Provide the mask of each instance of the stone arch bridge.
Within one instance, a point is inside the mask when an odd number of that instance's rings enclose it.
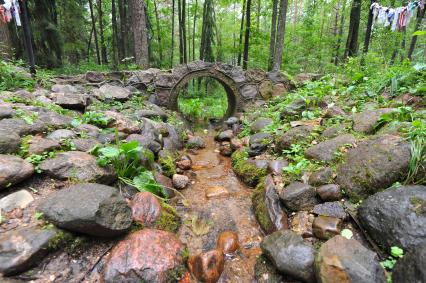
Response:
[[[228,108],[226,116],[231,116],[236,112],[242,110],[247,103],[259,100],[266,100],[274,96],[286,93],[292,86],[291,81],[284,75],[280,73],[269,73],[257,69],[245,71],[238,67],[222,63],[210,63],[202,61],[195,61],[190,63],[179,65],[170,70],[162,70],[153,68],[141,71],[133,71],[125,73],[125,84],[136,87],[139,90],[151,92],[151,101],[158,105],[174,110],[179,111],[177,102],[179,93],[193,78],[208,77],[218,80],[225,89],[228,97]],[[103,79],[99,78],[99,74],[89,73],[85,75],[87,81],[95,83],[106,79],[113,80],[113,77],[122,76],[122,73],[118,73],[102,74]]]

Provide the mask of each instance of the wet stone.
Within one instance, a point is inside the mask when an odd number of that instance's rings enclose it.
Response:
[[[313,223],[313,232],[315,236],[316,237],[320,239],[326,240],[331,238],[336,235],[340,234],[341,230],[342,222],[342,220],[337,218],[325,216],[320,216],[316,217]]]
[[[304,238],[312,237],[313,236],[312,225],[315,217],[311,214],[306,211],[301,211],[296,213],[292,219],[291,224],[291,230]]]
[[[57,234],[57,230],[53,229],[43,229],[36,227],[25,227],[10,231],[0,235],[0,273],[7,275],[13,275],[27,270],[33,266],[39,263],[48,252],[49,241],[53,239]]]
[[[320,283],[339,282],[349,282],[358,283],[373,282],[382,283],[386,282],[385,274],[383,269],[380,265],[378,261],[375,253],[367,249],[354,239],[348,239],[339,235],[337,235],[322,245],[317,254],[315,260],[315,270],[317,281]]]
[[[341,135],[336,137],[319,143],[308,148],[305,152],[305,156],[309,158],[314,159],[325,162],[329,162],[335,159],[335,153],[339,148],[344,146],[348,144],[353,144],[357,141],[354,136],[350,134]]]
[[[265,237],[261,243],[261,247],[262,251],[266,256],[283,275],[287,275],[303,281],[304,282],[315,282],[314,270],[313,268],[315,251],[312,246],[304,242],[302,237],[291,231],[287,230],[281,230],[275,232],[272,234]]]
[[[190,136],[186,144],[187,147],[191,149],[200,149],[205,148],[205,144],[204,140],[200,137],[196,136]]]
[[[316,198],[316,193],[314,188],[307,184],[302,183],[298,182],[294,182],[289,185],[281,192],[280,197],[286,207],[287,208],[292,211],[308,210],[313,208],[318,202]]]
[[[220,154],[224,156],[228,156],[227,157],[231,156],[233,152],[230,142],[222,142],[219,147]]]
[[[250,128],[252,132],[256,133],[261,131],[266,127],[272,124],[273,122],[273,120],[269,118],[260,118],[253,122],[253,123]]]
[[[20,140],[20,136],[16,133],[9,131],[4,130],[0,130],[0,153],[4,154],[17,152],[19,149]]]
[[[31,194],[31,193],[25,190],[22,190],[15,192],[4,197],[0,199],[0,211],[7,212],[9,212],[17,208],[23,209],[27,207],[34,199]]]
[[[212,251],[205,252],[196,256],[190,257],[188,261],[188,267],[191,272],[199,281],[208,283],[212,283],[217,282],[224,269],[224,256],[221,250],[210,250]]]
[[[94,148],[96,146],[101,144],[95,139],[87,139],[79,138],[77,139],[72,139],[71,141],[77,151],[88,152]]]
[[[189,179],[187,176],[178,174],[174,174],[172,179],[173,185],[175,188],[181,190],[181,189],[185,189],[189,183]]]
[[[221,233],[218,237],[217,242],[217,246],[216,244],[217,249],[221,251],[226,255],[235,253],[238,249],[239,247],[239,243],[238,234],[234,232],[230,231],[226,231]]]
[[[124,198],[120,194],[118,189],[104,185],[87,183],[83,184],[74,185],[68,188],[60,190],[50,194],[47,198],[43,199],[37,208],[48,221],[61,228],[90,235],[102,237],[113,237],[127,232],[132,222],[132,212]]]
[[[230,193],[229,192],[226,188],[219,186],[208,187],[205,194],[207,199],[216,198],[225,197],[229,196]]]
[[[334,184],[330,184],[326,185],[323,185],[317,188],[317,192],[320,197],[323,201],[337,201],[341,199],[342,198],[342,194],[339,186]]]
[[[338,218],[343,220],[347,218],[347,214],[344,209],[340,203],[341,202],[335,201],[337,202],[327,202],[320,204],[316,205],[313,209],[312,213],[319,215],[328,216]]]
[[[176,162],[176,166],[181,169],[183,170],[187,170],[191,169],[192,165],[192,161],[190,157],[186,155],[184,155]]]
[[[239,123],[239,119],[236,117],[232,117],[228,118],[225,122],[225,123],[228,127],[232,127],[234,124],[238,124]]]
[[[416,246],[405,254],[404,254],[403,258],[398,260],[393,270],[392,275],[392,282],[396,283],[415,282],[426,282],[426,268],[425,270],[426,262],[426,240],[424,242]]]
[[[220,142],[226,141],[230,141],[234,136],[234,135],[232,130],[227,130],[222,132],[217,135],[216,140]]]
[[[164,231],[152,229],[144,229],[128,235],[128,236],[117,244],[112,250],[106,261],[104,270],[103,279],[105,283],[124,282],[167,282],[168,274],[177,272],[184,265],[182,254],[185,247],[178,238],[172,233]]]
[[[140,192],[134,195],[129,205],[132,210],[132,216],[133,220],[145,226],[150,226],[154,224],[156,220],[160,217],[161,213],[161,205],[159,201],[152,193],[146,192]]]

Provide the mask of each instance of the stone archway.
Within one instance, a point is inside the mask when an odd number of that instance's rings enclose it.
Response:
[[[273,96],[285,94],[292,86],[291,81],[284,75],[280,73],[268,73],[258,69],[244,71],[240,67],[222,63],[212,63],[201,61],[195,61],[190,63],[177,66],[170,70],[149,69],[142,71],[134,71],[129,73],[130,77],[127,81],[127,84],[137,86],[141,89],[147,90],[152,92],[151,101],[158,105],[174,110],[178,110],[177,101],[179,95],[179,91],[192,79],[202,77],[210,77],[218,81],[225,89],[228,99],[228,110],[225,116],[230,116],[239,111],[243,111],[245,104],[258,100],[266,100]]]
[[[226,92],[227,96],[228,103],[228,107],[224,117],[228,117],[232,116],[236,113],[237,109],[237,105],[240,105],[239,100],[241,95],[239,91],[238,87],[234,80],[220,72],[214,69],[209,69],[207,70],[202,70],[190,72],[180,79],[171,90],[170,99],[168,108],[175,111],[179,111],[178,103],[178,99],[180,91],[193,79],[207,77],[212,78],[216,80],[222,85]]]

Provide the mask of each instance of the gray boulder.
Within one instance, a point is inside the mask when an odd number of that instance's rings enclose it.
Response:
[[[370,134],[374,132],[374,127],[379,120],[382,115],[390,112],[394,110],[390,108],[384,108],[382,109],[372,110],[368,110],[363,112],[354,114],[353,118],[354,122],[353,125],[353,129],[358,132],[367,133],[365,134]]]
[[[49,251],[49,243],[57,234],[57,230],[53,229],[44,229],[36,227],[25,227],[12,230],[0,235],[0,272],[7,276],[13,275],[27,270],[40,262]]]
[[[9,187],[18,183],[30,177],[34,173],[34,169],[32,164],[25,160],[19,157],[10,155],[4,155],[0,154],[0,190]]]
[[[264,128],[273,123],[273,120],[269,118],[259,118],[255,121],[254,121],[250,128],[252,132],[256,133],[262,131]]]
[[[314,267],[313,269],[315,251],[312,246],[309,245],[304,242],[302,237],[291,231],[287,230],[280,230],[264,238],[260,245],[263,252],[266,256],[282,274],[290,276],[305,282],[315,282]]]
[[[348,151],[346,161],[337,167],[337,177],[336,181],[347,194],[355,201],[357,201],[386,188],[390,186],[395,182],[403,180],[407,176],[411,154],[410,151],[410,144],[401,137],[389,135],[385,135],[376,137],[358,144],[357,148],[353,148]]]
[[[251,156],[255,156],[259,155],[265,151],[270,143],[270,142],[272,138],[270,134],[266,133],[256,133],[258,134],[251,135],[249,139],[249,146],[250,148],[248,152],[250,157]]]
[[[0,199],[0,210],[4,212],[9,212],[17,208],[23,209],[29,205],[34,199],[31,194],[27,191],[25,190],[22,190],[15,192],[8,195]]]
[[[315,271],[317,282],[322,283],[341,282],[364,283],[385,283],[386,279],[384,271],[377,259],[375,253],[367,249],[357,241],[353,239],[350,240],[344,237],[337,235],[322,245],[315,258]]]
[[[186,146],[190,149],[200,149],[205,148],[205,143],[203,139],[201,137],[197,136],[191,136],[186,143]]]
[[[44,217],[50,222],[59,227],[72,231],[100,237],[113,237],[127,232],[131,225],[132,221],[132,213],[125,200],[116,188],[98,184],[91,184],[87,183],[72,186],[53,193],[46,198],[42,200],[38,207],[38,211],[42,212]]]
[[[74,179],[80,181],[91,182],[95,181],[101,183],[108,184],[112,182],[116,179],[116,176],[112,169],[107,167],[100,167],[97,163],[95,157],[87,153],[78,151],[70,151],[57,154],[55,158],[48,159],[42,162],[39,167],[43,171],[48,175],[55,178],[63,180],[70,179]]]
[[[405,254],[402,259],[399,259],[394,268],[392,274],[392,283],[421,282],[426,282],[426,268],[425,270],[426,262],[426,240],[420,244],[416,246]]]
[[[306,184],[299,182],[294,182],[284,188],[280,195],[280,197],[286,208],[292,211],[309,210],[313,208],[318,202],[316,195],[315,189],[308,184]]]
[[[88,100],[86,95],[78,93],[58,93],[54,94],[51,94],[55,96],[55,104],[56,104],[66,109],[80,110],[84,110],[87,104],[87,100]]]
[[[426,186],[406,186],[396,189],[390,188],[384,191],[371,196],[362,203],[358,210],[359,219],[364,228],[374,240],[388,250],[393,246],[397,246],[406,249],[411,248],[423,241],[426,237]]]
[[[66,139],[70,139],[76,137],[76,133],[74,131],[66,129],[60,129],[54,131],[47,136],[48,139],[51,139],[56,141],[60,141]]]
[[[94,89],[94,95],[98,98],[102,100],[111,100],[124,101],[128,100],[131,96],[132,94],[128,89],[114,85],[106,84],[104,85],[98,89]]]
[[[0,154],[3,153],[3,154],[8,153],[14,153],[18,151],[20,143],[20,137],[17,133],[3,130],[0,130]]]
[[[319,144],[312,146],[307,149],[305,153],[306,157],[313,159],[326,162],[332,161],[336,157],[335,152],[341,147],[347,144],[353,144],[357,141],[354,136],[350,134],[344,134],[346,135],[341,135],[326,141],[320,142]]]
[[[277,137],[276,142],[276,146],[278,151],[281,152],[282,150],[289,149],[293,143],[298,143],[308,139],[310,133],[314,130],[314,126],[300,126],[292,128],[282,135]]]

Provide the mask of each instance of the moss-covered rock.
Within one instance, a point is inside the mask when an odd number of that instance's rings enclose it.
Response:
[[[162,203],[162,208],[160,217],[155,221],[154,227],[160,230],[163,230],[171,232],[175,232],[179,229],[180,223],[181,223],[180,218],[176,210],[171,206],[165,203]]]
[[[246,184],[254,188],[259,182],[261,178],[267,175],[267,168],[258,168],[253,164],[248,161],[248,154],[244,151],[235,151],[231,157],[232,161],[232,166],[234,171],[241,180]]]
[[[259,224],[264,231],[268,233],[273,231],[274,230],[274,226],[271,220],[269,219],[265,201],[264,197],[265,189],[264,183],[262,180],[257,186],[253,193],[252,198],[252,208],[256,218]]]
[[[162,169],[164,175],[171,178],[175,173],[176,175],[175,159],[173,155],[168,153],[159,157],[158,163],[159,163]]]

